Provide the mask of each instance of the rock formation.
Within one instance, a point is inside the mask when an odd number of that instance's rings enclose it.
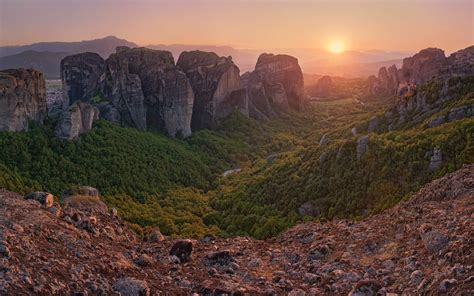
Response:
[[[220,57],[213,53],[201,52],[183,52],[176,66],[171,52],[140,48],[118,47],[117,52],[104,61],[98,55],[87,53],[66,57],[61,64],[65,92],[70,103],[80,100],[98,105],[101,118],[117,122],[123,122],[130,126],[142,129],[154,129],[162,131],[171,136],[190,136],[192,125],[194,130],[212,127],[236,110],[248,115],[247,95],[240,78],[239,71],[230,58]]]
[[[76,101],[78,100],[87,101],[91,100],[94,96],[101,94],[101,88],[100,84],[103,78],[105,67],[105,62],[103,58],[95,53],[88,52],[65,57],[61,62],[61,78],[63,85],[63,93],[65,105],[65,109]]]
[[[154,50],[143,48],[121,49],[117,53],[110,56],[106,63],[106,84],[103,91],[104,95],[121,114],[122,120],[133,126],[143,129],[147,128],[161,130],[173,137],[177,135],[188,136],[192,133],[190,128],[194,96],[186,75],[175,67],[174,60],[170,52]]]
[[[258,119],[266,119],[274,117],[277,111],[289,112],[289,110],[302,111],[304,102],[303,89],[304,88],[303,75],[297,59],[288,55],[276,55],[264,53],[259,57],[254,71],[244,75],[243,79],[245,82],[249,98],[249,113],[251,117]]]
[[[333,82],[331,77],[329,76],[323,76],[323,77],[319,79],[317,83],[315,92],[317,96],[327,97],[333,92],[334,88]]]
[[[22,131],[27,130],[29,121],[32,121],[41,124],[47,115],[47,109],[45,81],[41,73],[32,69],[27,70],[23,69],[11,69],[0,71],[0,131]]]
[[[404,59],[401,69],[397,69],[395,65],[393,65],[387,69],[383,67],[379,69],[378,77],[372,76],[368,77],[368,90],[369,94],[401,95],[405,96],[413,94],[413,89],[425,83],[434,79],[445,79],[451,77],[464,77],[474,75],[474,46],[462,49],[446,57],[443,50],[435,48],[430,48],[424,49],[413,56]]]
[[[474,290],[472,241],[474,201],[474,165],[469,165],[425,186],[409,200],[383,212],[360,221],[338,220],[300,224],[272,239],[258,240],[246,237],[218,238],[207,236],[200,241],[166,238],[162,240],[143,240],[130,230],[121,218],[112,213],[99,199],[93,199],[79,195],[69,197],[67,202],[47,208],[34,200],[26,200],[20,195],[0,189],[0,295],[32,294],[37,295],[114,295],[114,291],[126,295],[191,295],[195,293],[205,295],[464,295],[471,295]],[[52,215],[52,208],[59,210]]]
[[[55,130],[55,136],[61,139],[72,140],[76,139],[82,134],[87,132],[92,129],[93,122],[99,118],[99,113],[98,109],[94,106],[90,104],[79,101],[77,101],[66,110],[62,113],[58,123],[57,124]]]
[[[443,50],[435,48],[428,48],[422,50],[418,53],[411,57],[405,58],[403,61],[403,65],[400,71],[399,76],[401,82],[406,82],[411,83],[416,85],[420,85],[439,76],[441,74],[441,70],[449,63],[445,55]]]
[[[211,52],[195,51],[185,52],[180,55],[177,66],[186,73],[194,92],[194,103],[191,126],[193,130],[215,127],[222,119],[228,117],[233,111],[238,111],[247,116],[248,116],[248,104],[247,95],[241,81],[239,68],[234,64],[231,57],[220,57],[216,54]]]

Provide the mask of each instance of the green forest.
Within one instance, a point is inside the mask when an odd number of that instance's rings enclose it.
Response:
[[[0,187],[23,194],[35,190],[50,191],[57,197],[63,191],[78,185],[86,185],[98,188],[103,199],[110,207],[115,207],[135,231],[142,233],[151,227],[158,227],[166,235],[200,237],[210,233],[222,236],[247,235],[259,238],[271,237],[301,221],[338,218],[360,219],[392,206],[429,181],[474,161],[474,117],[446,123],[429,129],[425,121],[418,123],[409,122],[396,130],[382,130],[369,134],[368,151],[358,160],[356,150],[358,137],[350,134],[353,126],[365,126],[373,114],[382,114],[392,106],[393,99],[376,99],[362,105],[351,97],[339,100],[310,102],[303,113],[282,114],[279,118],[263,123],[235,114],[225,121],[219,129],[200,131],[185,139],[173,139],[156,132],[138,130],[99,120],[91,131],[75,141],[62,141],[54,137],[54,119],[41,126],[31,125],[29,132],[0,132]],[[449,103],[442,112],[459,105],[473,102],[473,86],[460,90],[454,103]],[[436,170],[429,170],[430,153],[435,147],[443,152],[442,166]],[[320,214],[313,217],[302,217],[297,209],[309,200]],[[222,177],[223,172],[235,168],[243,170],[228,177]],[[319,140],[324,133],[330,140],[326,145],[320,145]]]

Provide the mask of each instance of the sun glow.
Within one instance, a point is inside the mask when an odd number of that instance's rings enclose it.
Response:
[[[343,42],[339,40],[334,40],[336,41],[331,41],[328,46],[328,50],[332,53],[335,54],[339,54],[345,51],[345,47]]]

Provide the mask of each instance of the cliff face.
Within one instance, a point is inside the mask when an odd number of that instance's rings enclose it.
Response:
[[[0,70],[0,131],[22,131],[27,129],[29,120],[41,124],[47,115],[47,108],[45,82],[42,73],[31,69],[27,70],[23,69]]]
[[[191,133],[191,120],[194,94],[185,74],[176,68],[171,53],[143,48],[136,48],[118,47],[117,52],[104,61],[97,55],[88,53],[71,56],[64,59],[62,63],[63,82],[70,102],[78,100],[89,102],[99,99],[102,118],[110,120],[123,122],[131,126],[141,129],[153,129],[160,130],[173,137],[179,135],[188,137]]]
[[[108,210],[95,189],[88,187],[61,197],[61,204],[53,203],[52,194],[36,192],[23,197],[14,193],[0,190],[0,259],[2,266],[1,293],[7,295],[23,294],[26,290],[36,294],[47,295],[51,294],[68,295],[76,293],[106,295],[118,292],[122,295],[151,295],[167,293],[173,295],[210,294],[247,295],[387,295],[393,293],[400,295],[471,295],[474,290],[472,240],[474,225],[472,215],[474,208],[474,166],[470,165],[425,186],[409,200],[379,214],[360,221],[340,220],[304,223],[296,226],[277,237],[261,241],[246,237],[218,238],[207,236],[200,240],[166,238],[156,229],[143,240],[130,230],[114,209]],[[45,271],[37,276],[37,270]]]
[[[213,128],[222,119],[228,116],[234,111],[239,111],[248,117],[248,105],[247,96],[240,77],[240,69],[233,63],[231,58],[221,57],[214,53],[198,51],[193,51],[189,52],[183,52],[178,59],[177,66],[185,72],[195,93],[192,121],[192,129],[196,130],[204,128]]]
[[[215,53],[199,52],[183,52],[176,66],[170,52],[140,48],[121,47],[104,62],[99,56],[87,53],[68,57],[62,61],[63,80],[69,104],[78,100],[98,104],[102,118],[125,123],[136,128],[161,130],[171,136],[189,136],[192,130],[215,127],[220,121],[236,110],[248,116],[248,108],[247,95],[240,78],[238,67],[233,64],[231,58],[219,57]]]
[[[64,107],[65,109],[76,101],[81,100],[85,101],[95,96],[100,94],[100,83],[105,71],[105,62],[102,57],[95,53],[88,52],[66,57],[61,61],[61,78],[63,85]]]
[[[121,113],[124,120],[133,126],[144,129],[148,128],[161,130],[174,137],[179,134],[183,136],[188,136],[192,133],[190,126],[194,96],[190,85],[184,73],[175,67],[174,60],[170,52],[140,48],[135,49],[123,49],[112,55],[106,62],[106,83],[103,93]]]
[[[303,103],[304,98],[303,94],[304,88],[303,75],[297,59],[291,56],[285,55],[261,54],[258,60],[254,71],[245,75],[244,79],[249,97],[249,113],[258,119],[263,118],[272,118],[277,110],[287,112],[290,110],[299,111],[303,110]]]

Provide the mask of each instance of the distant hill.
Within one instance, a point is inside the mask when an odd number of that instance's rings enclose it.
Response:
[[[389,52],[376,50],[362,51],[348,51],[338,55],[331,54],[325,50],[319,49],[290,48],[284,49],[240,49],[228,46],[177,44],[167,45],[160,44],[145,46],[152,49],[171,51],[176,61],[183,51],[199,50],[213,52],[221,56],[232,56],[234,63],[240,68],[241,74],[253,70],[260,54],[264,52],[279,54],[288,54],[297,57],[304,72],[307,73],[346,77],[366,77],[370,75],[376,75],[380,66],[400,65],[403,57],[408,56],[407,52]],[[11,68],[25,67],[25,65],[42,65],[38,69],[45,72],[46,78],[59,78],[59,62],[64,53],[73,54],[84,52],[96,52],[104,58],[115,52],[117,46],[139,47],[135,43],[113,36],[109,36],[104,38],[74,42],[42,42],[29,45],[0,47],[0,56],[2,61],[0,68],[5,68],[4,64]]]
[[[65,56],[78,53],[87,52],[94,52],[106,58],[112,53],[114,53],[117,46],[137,47],[139,45],[113,36],[109,36],[104,38],[98,39],[75,42],[47,42],[35,43],[30,45],[14,46],[6,46],[0,47],[0,69],[13,68],[34,68],[42,71],[47,79],[55,79],[60,77],[60,62]]]
[[[60,78],[60,62],[63,58],[69,54],[64,52],[53,52],[43,51],[41,52],[37,51],[29,50],[24,52],[17,54],[5,57],[0,57],[0,69],[19,68],[33,68],[39,70],[44,74],[46,78],[51,79],[56,79]]]
[[[58,53],[59,52],[73,53],[90,52],[95,52],[105,58],[107,58],[111,53],[115,52],[115,47],[120,46],[137,47],[138,45],[123,39],[120,39],[114,36],[109,36],[103,38],[91,40],[87,40],[76,42],[47,42],[35,43],[30,45],[14,46],[6,46],[0,47],[0,57],[9,56],[31,50],[36,51],[46,51]]]

